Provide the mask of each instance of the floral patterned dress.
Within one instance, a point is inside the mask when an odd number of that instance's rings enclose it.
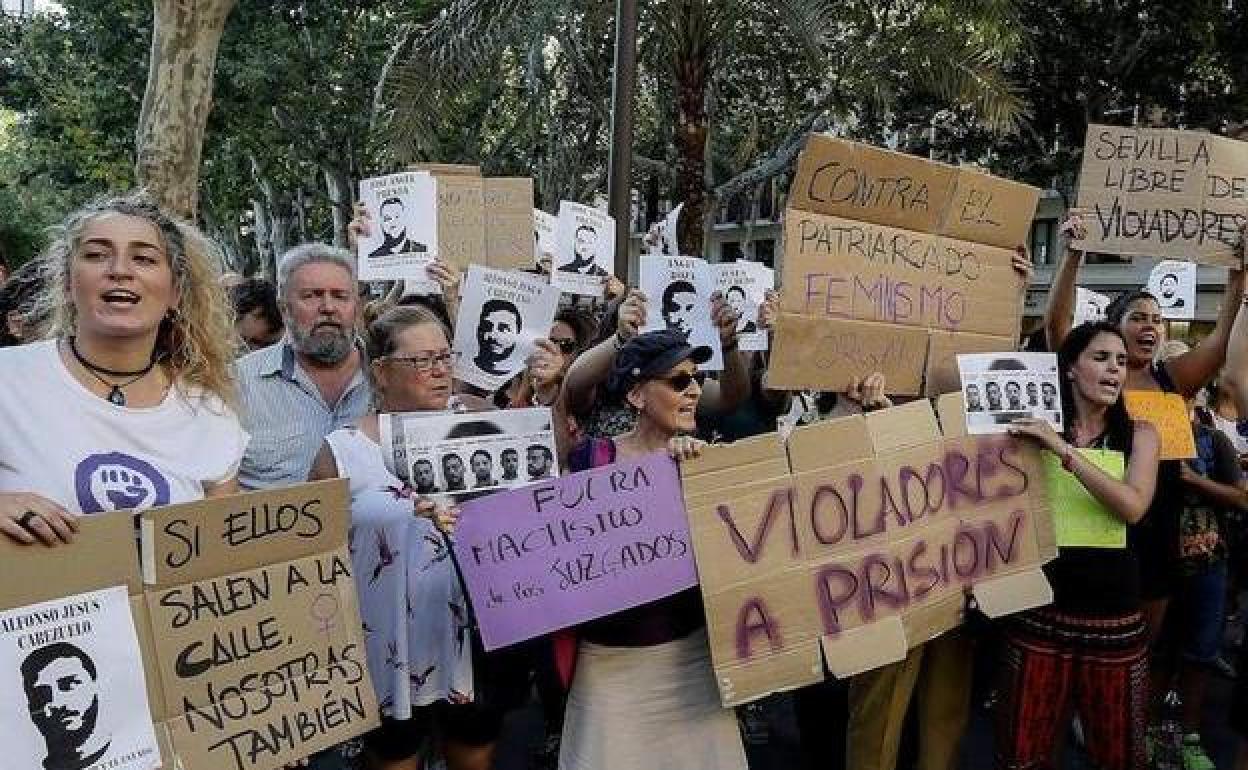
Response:
[[[349,479],[351,500],[350,548],[366,640],[368,661],[382,714],[396,720],[411,718],[412,709],[442,700],[458,704],[473,699],[472,647],[468,608],[444,538],[428,519],[414,516],[412,491],[386,469],[379,445],[356,428],[343,428],[326,437],[341,477]]]

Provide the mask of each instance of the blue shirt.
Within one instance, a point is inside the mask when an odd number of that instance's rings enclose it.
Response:
[[[325,436],[337,429],[355,424],[369,411],[372,403],[372,389],[364,373],[365,362],[361,354],[361,365],[335,405],[327,404],[316,384],[298,362],[288,338],[274,345],[248,354],[238,361],[237,368],[242,410],[241,419],[251,438],[239,470],[239,482],[244,489],[262,489],[287,486],[304,482]]]

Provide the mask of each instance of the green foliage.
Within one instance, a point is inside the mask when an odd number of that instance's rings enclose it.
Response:
[[[68,209],[101,194],[133,185],[133,135],[142,95],[150,30],[150,4],[139,0],[113,0],[106,4],[87,0],[65,0],[64,15],[44,15],[23,19],[0,15],[0,109],[14,116],[0,128],[0,247],[15,264],[27,260],[43,246],[45,227],[60,220]]]

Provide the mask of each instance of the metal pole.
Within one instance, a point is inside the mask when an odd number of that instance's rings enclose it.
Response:
[[[629,281],[631,218],[631,163],[633,136],[633,111],[637,64],[636,60],[637,0],[617,0],[616,15],[616,39],[614,59],[608,189],[609,202],[608,211],[616,222],[615,275],[625,282]]]

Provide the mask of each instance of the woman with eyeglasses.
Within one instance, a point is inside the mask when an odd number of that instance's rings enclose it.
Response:
[[[580,638],[566,712],[559,762],[559,770],[721,770],[747,767],[734,712],[722,708],[712,670],[701,597],[696,587],[673,596],[586,623],[577,629]],[[702,389],[698,366],[712,355],[708,347],[691,347],[680,332],[668,330],[638,334],[622,345],[615,358],[605,387],[624,401],[636,417],[634,428],[613,438],[586,439],[566,454],[567,465],[573,472],[659,452],[669,452],[677,461],[698,456],[703,443],[688,436],[696,429],[695,416]]]
[[[448,330],[431,310],[419,305],[390,308],[368,328],[367,345],[378,408],[353,427],[331,432],[314,461],[309,480],[347,478],[350,482],[352,528],[351,551],[367,645],[369,666],[383,715],[383,726],[365,737],[366,759],[373,770],[417,770],[424,745],[436,725],[441,733],[443,752],[450,770],[482,770],[489,767],[501,719],[473,711],[472,639],[467,605],[441,530],[453,526],[455,510],[439,508],[387,469],[380,442],[378,413],[467,411],[488,407],[480,398],[452,395],[453,356]],[[414,485],[422,486],[421,469],[413,469]]]

